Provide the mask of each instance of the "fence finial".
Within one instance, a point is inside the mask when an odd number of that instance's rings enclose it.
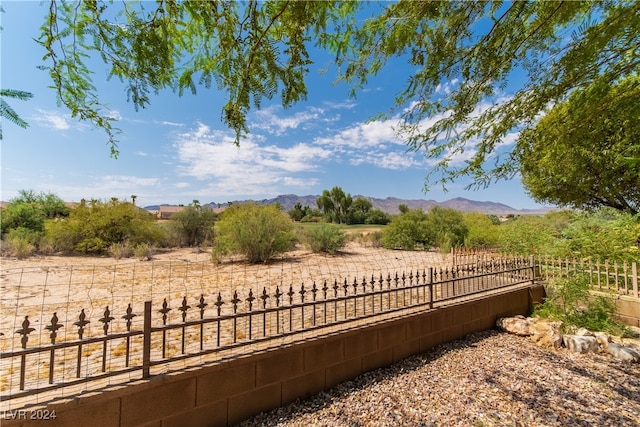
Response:
[[[28,316],[24,316],[26,317],[22,323],[22,328],[15,331],[15,333],[22,335],[21,342],[23,350],[24,349],[26,349],[26,345],[28,340],[28,336],[31,332],[35,331],[35,328],[31,328],[30,325],[30,321],[28,320]]]
[[[103,323],[103,330],[105,335],[107,335],[109,324],[115,318],[110,315],[111,314],[108,306],[107,306],[104,312],[104,313],[103,317],[98,320]]]
[[[57,316],[57,312],[54,312],[53,316],[51,319],[51,324],[44,327],[52,333],[50,335],[51,343],[54,344],[57,336],[57,331],[58,329],[63,327],[63,324],[58,323],[59,320]]]
[[[90,323],[90,321],[86,319],[85,309],[81,309],[81,312],[79,316],[79,320],[76,322],[74,322],[74,325],[78,327],[78,331],[79,339],[83,338],[84,331],[84,327],[88,324]]]

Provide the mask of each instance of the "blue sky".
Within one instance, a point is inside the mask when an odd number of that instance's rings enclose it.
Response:
[[[234,135],[219,118],[225,95],[213,89],[198,88],[198,95],[178,95],[168,90],[153,97],[149,108],[137,112],[127,100],[124,85],[115,80],[106,82],[106,69],[101,65],[95,69],[94,82],[105,102],[120,119],[117,125],[123,132],[119,137],[119,159],[111,158],[105,132],[71,118],[67,109],[58,106],[47,73],[35,67],[42,65],[43,49],[35,42],[47,8],[38,2],[3,1],[1,44],[1,87],[29,91],[35,96],[28,101],[9,100],[10,104],[30,125],[26,130],[4,121],[1,148],[1,200],[10,200],[22,189],[55,193],[64,200],[128,198],[135,193],[139,206],[163,203],[187,204],[196,199],[202,203],[271,198],[281,194],[318,194],[337,185],[350,194],[381,198],[430,199],[442,201],[456,197],[504,203],[518,209],[539,207],[525,192],[519,179],[497,183],[483,191],[465,191],[466,180],[450,184],[446,193],[437,184],[424,194],[424,178],[434,162],[419,153],[409,153],[405,144],[393,131],[394,119],[369,121],[376,113],[387,112],[410,71],[402,61],[391,63],[354,99],[350,99],[346,85],[333,86],[333,73],[322,74],[319,70],[331,65],[330,56],[318,55],[308,78],[309,99],[285,110],[276,96],[273,102],[263,102],[262,110],[250,112],[248,122],[251,133],[238,148],[233,144]],[[504,145],[516,140],[513,134]]]

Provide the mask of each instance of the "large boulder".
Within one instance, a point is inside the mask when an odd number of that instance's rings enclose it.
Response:
[[[542,347],[558,349],[562,347],[562,335],[559,331],[561,322],[551,322],[539,319],[537,319],[529,326],[532,333],[531,338],[536,345]]]
[[[563,338],[562,338],[564,346],[569,350],[574,352],[585,353],[597,353],[599,349],[597,338],[593,336],[571,335],[563,335]]]
[[[504,318],[499,318],[496,323],[497,327],[506,332],[521,336],[527,336],[531,335],[531,319],[526,318],[523,316],[520,315],[512,317]]]
[[[616,343],[610,342],[606,349],[609,354],[618,359],[623,361],[640,363],[640,354],[633,349]]]

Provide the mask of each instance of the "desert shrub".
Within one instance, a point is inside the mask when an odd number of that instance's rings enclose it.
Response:
[[[553,241],[560,237],[560,232],[557,232],[543,217],[532,215],[523,215],[510,220],[500,225],[498,241],[498,245],[501,250],[508,253],[525,255],[538,253],[547,254],[554,244],[558,243]]]
[[[180,241],[187,246],[195,246],[205,244],[213,239],[213,227],[217,214],[210,208],[194,204],[186,207],[182,210],[172,215],[171,219],[173,227],[181,238]]]
[[[55,247],[49,238],[45,235],[44,235],[40,237],[40,238],[37,245],[37,252],[43,255],[52,255],[56,252],[56,248]]]
[[[57,250],[65,252],[96,253],[107,253],[112,244],[127,242],[133,246],[139,243],[154,243],[162,238],[162,231],[155,223],[155,219],[152,215],[142,211],[129,202],[121,202],[116,199],[110,201],[102,202],[93,200],[89,203],[84,203],[72,210],[68,218],[60,219],[48,222],[46,228],[46,235]]]
[[[10,233],[5,239],[5,247],[7,251],[10,255],[15,257],[19,259],[23,259],[28,257],[34,254],[36,247],[28,237],[19,233]]]
[[[8,206],[3,209],[1,219],[2,234],[4,235],[15,229],[20,228],[31,230],[35,232],[42,232],[44,229],[44,216],[35,203],[10,202]]]
[[[155,226],[157,237],[152,240],[155,247],[167,248],[187,246],[187,241],[183,234],[175,225],[172,221],[160,221],[155,224]]]
[[[482,213],[473,212],[464,214],[464,221],[468,229],[468,232],[464,240],[464,246],[470,248],[490,248],[498,246],[500,226],[498,219]]]
[[[536,307],[533,314],[541,317],[561,321],[565,332],[574,329],[583,327],[593,331],[603,331],[618,334],[624,331],[624,326],[615,320],[616,312],[615,304],[612,298],[599,295],[592,295],[589,291],[589,280],[586,275],[578,274],[557,278],[547,285],[547,297],[543,304]]]
[[[435,246],[444,252],[449,252],[452,246],[462,246],[468,233],[468,228],[464,220],[462,213],[457,210],[435,206],[427,213],[425,220],[426,232],[425,243]]]
[[[37,194],[32,191],[21,190],[18,197],[12,199],[8,205],[4,208],[0,217],[0,231],[4,240],[12,235],[12,243],[7,242],[7,247],[13,247],[22,254],[30,254],[39,249],[39,244],[45,229],[45,223],[48,219],[67,216],[69,210],[61,199],[53,194]]]
[[[216,227],[216,236],[213,249],[213,255],[216,259],[229,254],[243,254],[250,263],[266,262],[276,255],[292,248],[294,241],[293,223],[287,214],[283,212],[277,207],[272,205],[266,206],[252,203],[233,205],[224,211],[217,222]]]
[[[374,231],[376,232],[372,232],[365,235],[365,242],[366,242],[372,247],[382,247],[382,231]]]
[[[373,231],[375,232],[363,233],[357,233],[353,235],[353,240],[362,246],[367,247],[372,247],[377,248],[382,247],[382,231]]]
[[[346,244],[347,237],[342,227],[336,224],[322,223],[315,227],[307,228],[304,232],[303,242],[314,252],[320,252],[334,254]]]
[[[12,229],[6,234],[5,239],[14,239],[18,238],[23,239],[30,244],[36,247],[42,237],[42,233],[38,231],[31,229],[23,227],[17,227],[19,228]]]
[[[498,243],[501,250],[511,253],[528,254],[542,254],[560,257],[628,262],[636,261],[640,256],[640,216],[621,213],[609,208],[602,208],[594,212],[553,211],[542,216],[532,215],[524,215],[508,221],[500,225]]]
[[[126,242],[122,242],[118,243],[113,243],[109,246],[108,251],[111,256],[115,259],[130,258],[133,254],[133,248]]]
[[[385,248],[392,249],[414,250],[419,243],[423,245],[427,243],[426,214],[421,210],[408,210],[407,212],[393,218],[389,224],[385,228],[382,233],[382,244]]]
[[[47,194],[43,193],[37,194],[32,191],[21,190],[18,197],[11,199],[9,204],[4,208],[0,220],[0,225],[3,235],[13,229],[22,228],[29,229],[40,233],[44,231],[44,221],[51,218],[68,216],[69,210],[61,199],[52,193]]]
[[[561,231],[562,245],[557,245],[554,255],[584,259],[589,258],[597,260],[605,260],[623,262],[630,262],[637,261],[640,257],[640,216],[635,216],[608,208],[603,208],[595,212],[584,212],[574,213],[568,223]]]
[[[429,249],[435,246],[444,251],[448,251],[453,246],[462,246],[468,230],[461,213],[455,210],[435,206],[427,214],[420,210],[404,209],[403,213],[393,218],[391,222],[385,227],[382,237],[382,243],[384,247],[411,250],[416,248]]]
[[[133,249],[133,253],[135,257],[139,260],[144,261],[150,260],[155,250],[151,244],[145,243],[138,243]]]
[[[384,225],[388,224],[391,220],[391,216],[383,211],[379,209],[370,209],[367,213],[364,223],[374,225]]]

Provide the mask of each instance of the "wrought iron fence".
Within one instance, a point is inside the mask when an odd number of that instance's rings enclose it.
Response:
[[[8,401],[117,377],[123,382],[153,376],[177,362],[184,362],[179,369],[203,363],[203,356],[214,356],[206,361],[220,360],[229,349],[250,352],[263,343],[267,348],[281,344],[280,340],[330,332],[332,328],[343,328],[354,322],[376,321],[382,318],[400,315],[412,310],[430,309],[464,297],[470,298],[506,287],[533,282],[535,269],[533,258],[501,257],[449,268],[430,268],[399,274],[376,275],[297,285],[291,284],[287,289],[235,291],[232,298],[223,298],[222,293],[194,298],[183,296],[180,306],[172,307],[166,299],[154,310],[152,301],[145,302],[142,311],[137,313],[130,303],[121,315],[115,313],[115,308],[106,306],[99,319],[88,319],[83,308],[78,312],[76,321],[63,325],[56,311],[44,328],[49,334],[50,343],[29,348],[29,336],[36,330],[26,315],[17,333],[22,347],[0,353],[0,362],[8,376],[4,382],[1,400]],[[58,341],[58,331],[62,328],[75,329],[75,338]],[[101,333],[87,337],[86,326],[92,322],[101,324]],[[179,312],[179,321],[171,323],[169,314]],[[113,327],[117,319],[122,326],[118,330]]]

